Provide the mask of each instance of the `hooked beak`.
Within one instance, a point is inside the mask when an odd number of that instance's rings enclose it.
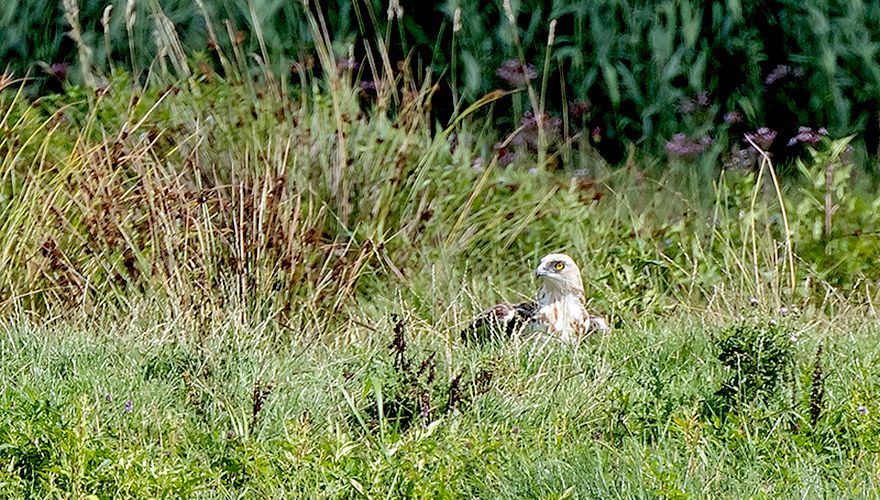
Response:
[[[544,277],[548,275],[547,271],[543,266],[539,266],[536,270],[536,276],[539,277]]]

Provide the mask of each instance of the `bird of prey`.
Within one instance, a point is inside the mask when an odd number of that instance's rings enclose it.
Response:
[[[603,318],[589,314],[585,307],[584,289],[579,268],[570,256],[560,253],[551,253],[542,258],[536,270],[536,275],[543,280],[535,300],[516,304],[503,303],[495,305],[479,314],[461,334],[463,340],[475,340],[494,330],[509,336],[523,329],[543,330],[565,342],[575,342],[592,331],[610,331],[609,327]]]

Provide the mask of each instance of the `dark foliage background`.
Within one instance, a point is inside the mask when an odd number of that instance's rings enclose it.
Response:
[[[403,16],[389,21],[387,2],[329,0],[308,6],[323,12],[340,59],[352,51],[360,63],[369,47],[388,44],[393,59],[411,58],[414,67],[432,67],[445,86],[435,99],[435,110],[444,122],[454,111],[453,85],[465,102],[472,102],[490,90],[512,86],[497,72],[504,62],[522,57],[535,68],[534,86],[541,87],[550,19],[558,20],[547,80],[546,109],[557,117],[570,110],[572,103],[589,105],[584,121],[602,134],[601,150],[612,159],[619,159],[629,141],[658,152],[678,133],[723,143],[730,127],[737,135],[766,125],[785,138],[796,136],[798,126],[826,127],[832,137],[859,132],[871,154],[878,148],[879,45],[880,39],[880,3],[855,0],[694,1],[690,0],[526,0],[510,2],[517,20],[519,49],[501,3],[470,0],[402,1]],[[107,2],[93,0],[77,2],[84,40],[95,50],[94,61],[109,60],[136,69],[147,68],[155,56],[152,20],[160,4],[189,52],[210,54],[205,20],[197,4],[188,0],[112,2],[110,43],[105,45],[101,21]],[[76,63],[77,51],[67,32],[62,2],[53,0],[5,1],[0,8],[0,57],[16,75],[30,74],[39,84],[39,92],[57,90],[58,84],[46,68],[55,63]],[[229,1],[206,2],[205,9],[221,37],[241,32],[246,50],[259,53],[255,25],[262,31],[273,68],[286,75],[291,64],[308,58],[312,49],[303,3],[277,0]],[[523,107],[494,111],[513,128],[529,105],[523,98]],[[136,12],[134,28],[127,31],[126,9]],[[452,30],[456,8],[460,10],[461,30]],[[786,140],[774,146],[784,158]],[[75,81],[77,71],[67,72]],[[364,81],[372,77],[362,70]]]

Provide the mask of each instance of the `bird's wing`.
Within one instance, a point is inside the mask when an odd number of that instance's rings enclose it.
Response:
[[[610,327],[604,318],[599,316],[588,315],[587,328],[587,333],[596,331],[601,333],[608,332],[612,329]]]
[[[460,334],[463,341],[476,341],[488,339],[493,335],[503,335],[508,337],[531,322],[537,319],[538,304],[531,301],[516,304],[500,303],[480,313],[471,322]]]

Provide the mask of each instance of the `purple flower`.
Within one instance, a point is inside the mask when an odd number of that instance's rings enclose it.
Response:
[[[341,71],[352,70],[357,70],[360,64],[352,57],[347,57],[345,58],[340,58],[336,60],[337,69]]]
[[[790,139],[788,142],[788,146],[793,146],[799,143],[810,144],[815,144],[819,142],[823,136],[827,135],[827,130],[823,127],[814,132],[811,127],[809,127],[800,126],[798,130],[798,134]]]
[[[734,168],[749,169],[753,168],[757,160],[757,152],[751,146],[737,150],[726,160],[725,168]]]
[[[591,109],[591,105],[590,101],[583,99],[578,99],[569,103],[569,111],[573,119],[580,119],[585,117]]]
[[[765,85],[772,85],[778,81],[785,78],[791,74],[791,69],[789,66],[780,64],[775,67],[765,78]]]
[[[601,141],[602,135],[602,131],[600,127],[596,125],[591,131],[591,137],[592,141],[597,143]]]
[[[531,149],[538,149],[540,136],[539,129],[538,116],[531,111],[527,111],[523,116],[520,123],[521,126],[516,136],[512,139],[512,143],[517,145],[526,146]],[[545,139],[549,142],[556,139],[561,129],[562,121],[560,117],[553,117],[545,113],[541,115],[541,124],[543,128]]]
[[[761,127],[754,132],[745,134],[746,137],[750,139],[759,147],[764,150],[768,149],[771,146],[775,139],[777,134],[776,132],[766,127]]]
[[[859,405],[857,409],[857,411],[860,415],[865,416],[869,414],[867,407],[863,405]]]
[[[133,400],[129,399],[125,401],[124,405],[124,409],[125,413],[131,413],[133,410]]]
[[[683,98],[680,102],[678,107],[678,111],[683,114],[690,114],[694,112],[696,108],[694,103],[691,99],[687,98]]]
[[[362,80],[359,84],[361,97],[366,98],[374,98],[378,96],[378,86],[376,80]]]
[[[472,161],[472,168],[478,173],[483,171],[483,167],[484,159],[481,157],[475,157]]]
[[[723,119],[726,124],[736,124],[741,123],[743,118],[741,113],[735,110],[725,113]]]
[[[771,86],[785,79],[792,78],[798,79],[804,76],[804,72],[803,68],[799,67],[792,68],[787,65],[780,64],[775,67],[766,77],[764,82],[766,86]]]
[[[108,392],[105,396],[105,398],[106,402],[111,403],[113,398],[112,399],[112,395],[109,393]]]
[[[667,142],[665,148],[670,155],[681,157],[685,159],[692,160],[711,146],[712,142],[711,138],[707,136],[697,139],[691,138],[682,133],[678,133],[673,136],[671,140]]]
[[[541,121],[544,128],[545,134],[552,135],[559,133],[562,125],[562,119],[559,117],[551,116],[544,113],[541,116]],[[526,129],[533,129],[537,131],[538,127],[538,118],[530,111],[525,113],[520,123],[525,126]]]
[[[679,104],[678,111],[684,114],[690,114],[707,108],[710,104],[709,94],[705,91],[701,91],[692,97],[688,97],[682,98]]]
[[[695,99],[695,103],[701,107],[708,107],[710,103],[708,91],[701,91],[696,94]]]
[[[503,147],[501,143],[496,143],[493,148],[498,158],[498,164],[502,166],[507,166],[511,164],[516,158],[515,153],[505,147]]]
[[[51,65],[49,67],[48,73],[62,82],[66,81],[70,64],[66,62],[60,63],[54,63]]]
[[[448,143],[450,151],[450,153],[454,154],[459,144],[459,138],[457,134],[458,133],[452,132],[454,133],[451,133],[448,139]]]
[[[514,87],[523,87],[531,80],[535,79],[537,75],[534,65],[528,64],[523,64],[516,60],[507,60],[498,68],[497,73],[505,82]]]

